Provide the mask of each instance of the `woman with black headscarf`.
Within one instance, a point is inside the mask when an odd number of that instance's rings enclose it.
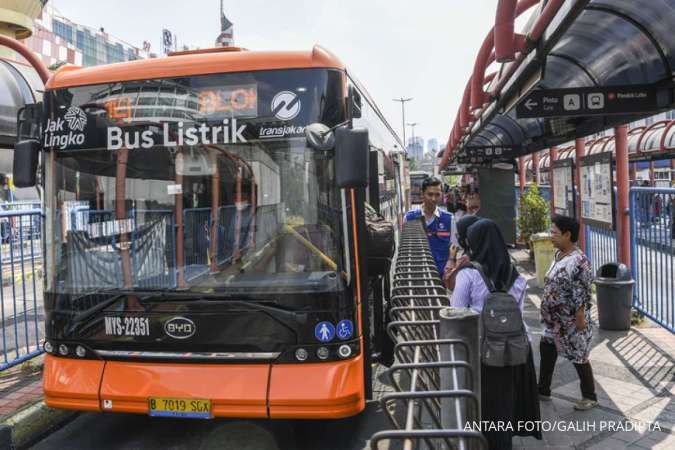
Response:
[[[481,219],[480,217],[473,215],[469,215],[461,218],[456,224],[457,240],[464,253],[460,259],[457,259],[458,247],[454,244],[450,246],[448,262],[446,264],[443,275],[443,282],[448,289],[453,290],[455,287],[456,274],[466,266],[470,264],[470,260],[468,255],[469,251],[469,246],[467,240],[467,235],[469,227]]]
[[[525,364],[502,367],[488,366],[481,364],[481,398],[482,420],[488,425],[482,429],[491,449],[512,449],[512,436],[532,436],[541,440],[541,432],[537,426],[540,416],[536,376],[531,347]],[[468,227],[467,238],[470,261],[481,264],[485,276],[490,279],[496,290],[509,292],[522,310],[527,286],[526,280],[519,274],[511,262],[503,236],[496,223],[488,219],[480,219]],[[491,292],[479,271],[474,268],[469,267],[458,271],[456,275],[455,286],[451,298],[451,305],[455,307],[468,307],[480,313]]]

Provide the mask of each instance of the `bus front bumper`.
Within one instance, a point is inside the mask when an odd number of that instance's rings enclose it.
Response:
[[[365,408],[363,354],[351,360],[321,363],[293,364],[218,364],[164,363],[129,361],[108,361],[65,358],[47,354],[45,358],[43,385],[47,407],[105,412],[118,412],[148,414],[150,397],[158,397],[211,400],[211,412],[214,417],[265,418],[341,418],[355,415]]]

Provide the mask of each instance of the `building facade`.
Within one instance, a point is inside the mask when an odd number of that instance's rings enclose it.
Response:
[[[34,22],[33,35],[23,40],[26,45],[37,53],[48,67],[66,63],[81,66],[93,66],[150,57],[148,45],[142,49],[134,46],[109,34],[102,28],[97,29],[75,23],[64,17],[51,4],[46,4]]]
[[[427,152],[431,154],[431,155],[435,155],[438,152],[439,148],[439,143],[437,139],[436,138],[432,138],[427,140]]]
[[[409,156],[419,161],[423,159],[424,153],[424,138],[417,136],[412,138],[409,138],[408,143],[407,151]]]

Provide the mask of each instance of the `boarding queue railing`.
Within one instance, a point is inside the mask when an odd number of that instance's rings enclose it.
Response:
[[[447,292],[440,279],[421,221],[412,221],[405,224],[393,268],[392,288],[387,331],[394,342],[395,362],[383,374],[396,391],[381,396],[381,405],[394,429],[375,432],[370,441],[371,449],[376,450],[385,442],[407,449],[454,449],[469,450],[487,448],[484,436],[471,425],[480,422],[480,370],[478,348],[478,315],[465,308],[450,308]]]

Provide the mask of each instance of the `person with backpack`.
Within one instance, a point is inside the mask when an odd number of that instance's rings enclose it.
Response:
[[[598,405],[592,369],[589,360],[592,336],[591,303],[591,293],[593,276],[590,261],[575,244],[578,238],[580,225],[576,219],[564,216],[555,216],[552,220],[552,241],[557,250],[555,258],[544,279],[544,294],[541,305],[542,337],[540,344],[539,398],[544,401],[550,401],[552,377],[558,353],[572,362],[579,377],[582,399],[573,404],[576,410],[588,410]]]
[[[536,426],[519,426],[526,423],[532,425],[541,420],[535,371],[531,347],[522,315],[523,304],[526,293],[527,282],[517,271],[511,262],[503,236],[494,220],[480,219],[468,227],[467,242],[471,265],[465,265],[455,274],[455,286],[450,301],[452,307],[467,307],[479,313],[481,325],[480,352],[481,362],[481,420],[496,426],[483,428],[483,432],[491,449],[507,450],[512,448],[512,436],[531,436],[542,440],[541,430]]]

